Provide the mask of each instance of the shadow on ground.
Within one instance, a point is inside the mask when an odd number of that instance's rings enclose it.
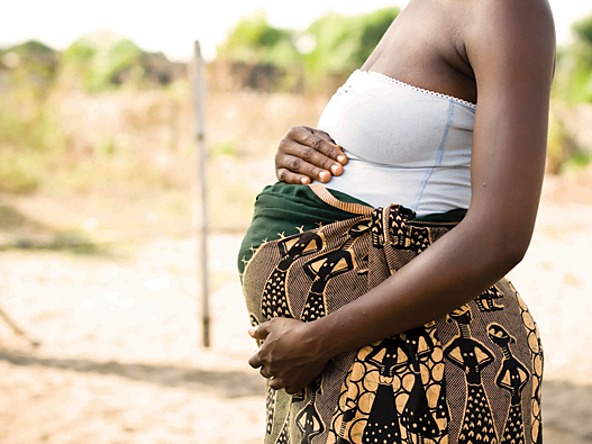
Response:
[[[10,205],[0,204],[0,251],[15,250],[39,250],[62,251],[76,254],[105,255],[108,253],[106,246],[95,243],[84,231],[74,229],[64,230],[58,230],[34,219]]]
[[[5,361],[15,366],[49,368],[80,373],[96,374],[121,377],[134,381],[143,382],[166,387],[178,388],[183,387],[198,391],[209,390],[226,399],[236,399],[246,397],[262,395],[262,384],[260,376],[255,372],[245,372],[234,370],[206,370],[191,366],[151,363],[127,363],[116,361],[100,361],[82,358],[61,358],[45,357],[8,350],[0,350],[0,360]],[[549,444],[592,444],[592,386],[578,385],[567,382],[553,381],[545,381],[544,386],[543,409],[545,442]]]
[[[102,361],[80,358],[61,358],[43,357],[11,351],[0,350],[0,361],[4,361],[16,366],[31,367],[42,367],[81,373],[98,374],[107,376],[111,375],[125,378],[130,380],[175,388],[183,387],[198,390],[206,390],[215,391],[218,396],[230,399],[234,399],[243,397],[258,396],[262,394],[262,379],[257,372],[245,372],[233,370],[206,370],[190,366],[168,364],[144,363],[124,363],[117,361]]]

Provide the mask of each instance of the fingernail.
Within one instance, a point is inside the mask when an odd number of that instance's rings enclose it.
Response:
[[[248,329],[248,334],[252,337],[256,336],[255,335],[256,329],[253,327]]]
[[[332,165],[330,168],[332,173],[335,175],[339,175],[341,171],[341,166],[339,165]]]
[[[330,178],[331,176],[329,172],[324,171],[320,173],[319,172],[319,177],[322,183],[323,182],[327,182]]]
[[[301,184],[305,184],[305,185],[310,183],[310,179],[307,177],[302,177],[300,180]]]
[[[344,155],[339,155],[338,154],[337,159],[340,163],[345,164],[347,161],[347,157]]]

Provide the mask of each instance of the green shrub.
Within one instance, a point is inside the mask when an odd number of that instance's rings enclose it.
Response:
[[[348,16],[337,14],[329,14],[319,19],[303,32],[287,29],[276,28],[270,25],[264,14],[258,14],[243,19],[230,31],[225,41],[218,49],[218,57],[222,59],[253,64],[270,64],[295,70],[300,69],[305,71],[309,86],[317,84],[321,78],[349,73],[362,65],[400,11],[391,7],[356,16]]]
[[[314,48],[304,57],[308,73],[314,77],[323,76],[329,74],[339,74],[348,73],[361,66],[378,43],[384,33],[399,13],[399,9],[390,7],[366,14],[355,16],[347,16],[336,14],[327,15],[312,23],[305,33],[314,40]]]
[[[91,70],[88,75],[86,85],[88,92],[97,92],[111,89],[115,86],[120,83],[117,76],[126,70],[131,70],[132,74],[132,80],[140,82],[143,75],[143,70],[141,66],[141,59],[143,52],[137,45],[130,40],[126,39],[122,39],[113,44],[101,48],[97,51],[92,59]]]
[[[301,59],[294,42],[294,31],[274,27],[269,24],[264,13],[258,13],[240,20],[228,34],[225,40],[218,48],[218,56],[223,59],[254,64],[272,63],[279,66],[288,66],[293,65]]]
[[[573,24],[573,30],[576,37],[575,42],[564,48],[559,48],[556,73],[553,92],[555,97],[561,100],[571,103],[587,103],[592,102],[592,15]]]
[[[555,104],[552,108],[550,114],[547,153],[547,172],[554,174],[559,174],[568,169],[583,167],[587,166],[592,161],[590,154],[581,147],[576,141],[574,136],[566,127],[564,119],[568,115],[565,108]]]

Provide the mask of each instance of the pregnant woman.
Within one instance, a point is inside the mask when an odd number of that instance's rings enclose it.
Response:
[[[537,327],[519,294],[504,276],[523,258],[531,239],[544,173],[550,88],[554,68],[555,40],[553,23],[547,0],[412,0],[390,27],[364,65],[354,72],[329,101],[316,128],[296,127],[288,131],[277,152],[276,167],[280,182],[265,188],[256,200],[253,219],[239,254],[239,267],[254,337],[261,347],[248,362],[268,380],[265,443],[542,443],[542,419],[540,405],[543,359]]]

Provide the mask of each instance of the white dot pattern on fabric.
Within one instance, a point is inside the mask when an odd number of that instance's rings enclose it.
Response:
[[[371,75],[378,76],[391,82],[395,84],[412,90],[418,92],[445,99],[454,101],[469,107],[476,110],[476,104],[460,98],[442,93],[418,87],[381,73],[373,71],[361,71],[367,73]]]

